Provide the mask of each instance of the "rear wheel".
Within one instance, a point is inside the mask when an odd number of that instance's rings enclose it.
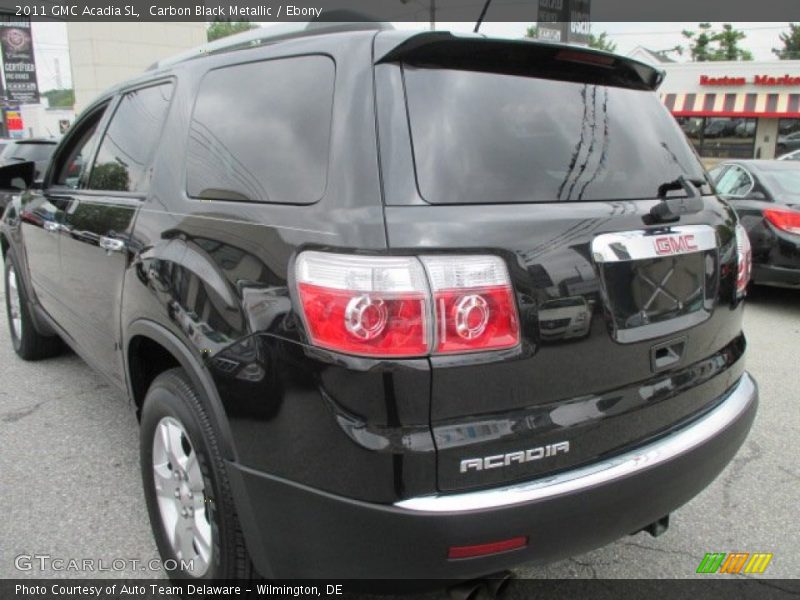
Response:
[[[148,390],[142,411],[140,439],[141,466],[144,490],[154,536],[165,567],[170,568],[169,559],[175,560],[176,569],[167,574],[173,578],[208,579],[250,578],[253,574],[252,565],[245,547],[224,464],[213,428],[200,396],[182,369],[176,368],[163,373],[156,378]]]
[[[6,255],[5,266],[5,286],[6,308],[12,345],[16,353],[25,360],[37,360],[54,356],[60,353],[63,347],[60,338],[56,336],[46,336],[39,333],[34,326],[27,299],[15,260],[10,253]]]

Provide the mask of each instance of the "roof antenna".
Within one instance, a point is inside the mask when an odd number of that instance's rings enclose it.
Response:
[[[484,19],[489,6],[492,0],[486,0],[482,10],[476,23],[473,32],[478,33],[480,27]]]

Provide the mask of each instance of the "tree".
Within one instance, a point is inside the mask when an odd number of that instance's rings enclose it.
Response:
[[[606,32],[602,32],[598,37],[591,34],[588,35],[588,46],[591,48],[612,52],[616,51],[617,44],[609,39]]]
[[[711,23],[698,23],[698,32],[685,30],[681,34],[690,41],[689,50],[692,61],[699,62],[708,61],[745,60],[752,60],[752,53],[748,50],[741,48],[738,43],[746,38],[744,32],[733,29],[732,24],[724,24],[722,31],[715,33],[711,30]]]
[[[47,98],[49,106],[52,108],[72,108],[75,103],[74,89],[54,89],[42,93],[41,95]]]
[[[91,188],[98,189],[116,191],[129,191],[129,177],[128,170],[121,164],[114,162],[106,162],[108,163],[95,164],[91,174]]]
[[[603,50],[610,52],[615,52],[617,45],[609,39],[605,31],[598,36],[594,36],[593,34],[589,34],[588,39],[588,46],[592,48]],[[532,25],[527,28],[525,35],[526,38],[530,38],[537,39],[539,34],[538,27],[534,25]]]
[[[783,48],[773,48],[772,51],[780,60],[800,59],[800,24],[789,23],[790,32],[786,33],[781,33],[779,37],[784,46]]]
[[[690,41],[689,48],[691,60],[697,62],[713,60],[710,46],[713,40],[713,35],[710,34],[711,23],[699,23],[699,32],[683,30],[682,35]]]
[[[209,42],[232,35],[253,29],[259,26],[246,21],[242,22],[231,21],[220,19],[213,22],[207,27],[207,39]]]
[[[719,44],[719,48],[715,52],[713,60],[724,60],[733,61],[740,60],[747,61],[753,59],[751,52],[739,47],[738,43],[746,38],[746,34],[741,31],[733,29],[731,24],[724,24],[722,31],[714,35],[713,39]]]

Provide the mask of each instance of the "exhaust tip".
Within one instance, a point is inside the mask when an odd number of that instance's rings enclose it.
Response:
[[[452,600],[478,600],[483,598],[487,598],[491,600],[501,597],[507,589],[509,583],[513,577],[513,573],[509,571],[503,571],[480,578],[467,581],[452,586],[447,589],[448,596]]]
[[[486,585],[490,598],[498,598],[502,596],[508,588],[509,584],[515,575],[509,571],[504,571],[490,576],[486,578]]]
[[[447,590],[447,593],[450,600],[478,600],[479,597],[484,589],[484,585],[482,580],[471,580],[450,586]]]
[[[658,537],[667,531],[669,527],[669,514],[650,524],[642,529],[654,537]]]

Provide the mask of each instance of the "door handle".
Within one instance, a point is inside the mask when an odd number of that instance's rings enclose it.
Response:
[[[124,250],[125,246],[125,242],[122,240],[105,236],[101,236],[99,240],[99,246],[109,252],[120,252]]]
[[[50,221],[45,221],[43,226],[44,230],[50,233],[54,233],[59,231],[60,227],[58,223]]]

